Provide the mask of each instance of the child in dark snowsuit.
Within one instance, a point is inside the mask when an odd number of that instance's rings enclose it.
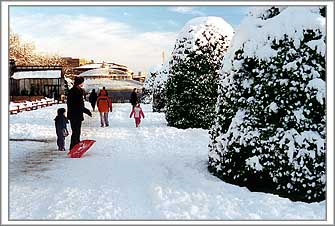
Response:
[[[64,114],[65,112],[65,108],[59,108],[57,111],[57,115],[54,120],[55,120],[55,125],[56,129],[57,139],[58,150],[61,151],[65,151],[65,137],[69,135],[67,128],[68,119],[66,118]]]
[[[141,115],[144,119],[145,118],[142,108],[141,108],[139,103],[137,103],[135,107],[132,110],[130,116],[131,119],[132,115],[134,115],[135,123],[135,124],[137,128],[141,122]]]

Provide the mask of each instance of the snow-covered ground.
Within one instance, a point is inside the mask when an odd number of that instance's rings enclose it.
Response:
[[[93,118],[86,116],[82,128],[82,139],[94,139],[98,142],[80,159],[71,159],[63,152],[57,151],[54,123],[53,119],[56,115],[56,109],[66,105],[60,104],[49,107],[10,116],[9,171],[9,220],[138,220],[259,220],[325,220],[326,202],[309,204],[296,202],[270,194],[251,192],[247,189],[228,184],[213,176],[207,170],[208,148],[208,131],[200,129],[181,130],[167,126],[163,113],[152,113],[150,105],[143,105],[145,116],[140,128],[135,129],[134,120],[129,118],[131,104],[114,104],[114,109],[110,117],[110,127],[101,129],[98,112],[93,112]],[[70,136],[65,141],[69,148]]]

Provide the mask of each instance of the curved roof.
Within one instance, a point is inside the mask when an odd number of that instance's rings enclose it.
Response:
[[[89,70],[79,74],[79,76],[87,77],[88,76],[105,76],[109,75],[108,71],[110,70],[106,68],[98,68],[96,69]]]
[[[87,68],[101,68],[101,65],[103,64],[99,63],[95,63],[97,64],[87,64],[77,67],[75,67],[79,69],[84,68],[82,69]]]
[[[104,68],[117,69],[124,71],[129,71],[130,73],[133,72],[131,69],[124,65],[113,63],[95,63],[91,64],[86,64],[75,68],[78,69],[100,69]]]
[[[100,89],[103,87],[104,87],[108,90],[119,89],[132,89],[136,88],[138,89],[142,89],[143,85],[143,84],[137,81],[133,80],[115,80],[106,78],[102,78],[100,79],[85,79],[85,89],[86,91],[90,91],[93,89]]]
[[[81,76],[86,77],[103,76],[110,76],[112,74],[124,75],[128,75],[129,74],[124,71],[118,69],[100,68],[96,68],[98,69],[94,69],[86,71],[78,75]]]

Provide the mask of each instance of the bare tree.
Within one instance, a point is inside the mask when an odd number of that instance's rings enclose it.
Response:
[[[56,66],[60,65],[65,66],[65,63],[61,57],[57,55],[53,54],[45,55],[37,53],[36,50],[35,44],[32,42],[27,42],[22,40],[18,34],[11,32],[10,31],[9,46],[9,53],[10,59],[14,59],[16,63],[16,65],[27,66],[27,65],[32,66]]]

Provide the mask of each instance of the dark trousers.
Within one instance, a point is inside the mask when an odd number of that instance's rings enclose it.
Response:
[[[94,112],[95,108],[96,102],[91,102],[92,109]]]
[[[73,120],[70,119],[70,121],[72,132],[71,139],[70,150],[77,144],[80,142],[81,127],[82,121],[77,119]]]
[[[61,133],[57,133],[57,142],[58,150],[65,150],[65,138],[63,134]]]

